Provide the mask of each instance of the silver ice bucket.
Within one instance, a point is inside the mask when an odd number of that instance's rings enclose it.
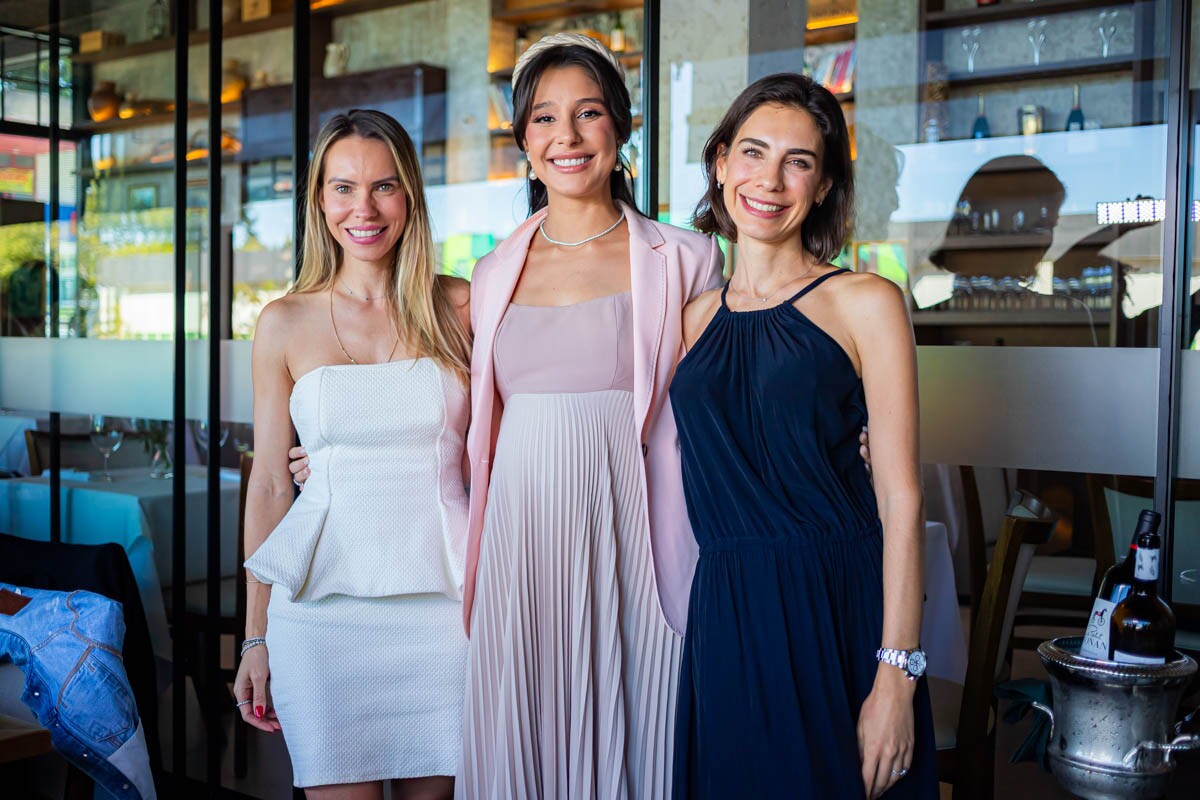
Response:
[[[1164,796],[1174,767],[1172,753],[1200,747],[1200,736],[1181,735],[1174,723],[1184,688],[1197,669],[1196,661],[1178,652],[1175,659],[1164,665],[1131,665],[1091,659],[1078,655],[1081,637],[1064,637],[1042,643],[1037,650],[1052,682],[1053,710],[1037,702],[1032,705],[1049,716],[1052,725],[1047,757],[1052,773],[1065,789],[1088,800],[1150,800]]]

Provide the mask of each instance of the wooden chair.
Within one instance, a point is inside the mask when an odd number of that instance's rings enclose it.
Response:
[[[964,506],[965,534],[967,538],[968,556],[970,612],[971,629],[974,629],[986,579],[988,558],[986,537],[975,469],[972,465],[961,465],[960,469]]]
[[[234,577],[221,578],[220,595],[220,614],[216,617],[209,616],[207,602],[207,582],[201,581],[190,584],[185,589],[185,609],[173,623],[178,635],[184,636],[189,644],[188,668],[201,702],[201,715],[206,726],[212,725],[223,732],[221,721],[224,714],[233,709],[233,698],[229,686],[236,677],[238,652],[244,639],[247,606],[245,575],[244,530],[248,481],[253,462],[253,452],[246,452],[241,457],[236,559],[237,567]],[[244,777],[247,771],[246,726],[238,719],[233,727],[234,771],[236,778]],[[233,658],[230,666],[220,665],[221,651],[211,652],[207,646],[208,636],[215,632],[218,638],[231,637]],[[217,659],[220,682],[214,686],[209,679],[212,659]]]
[[[1008,648],[1022,585],[1036,548],[1049,540],[1057,518],[1039,501],[1027,493],[1017,492],[1004,519],[995,551],[982,588],[978,612],[971,630],[967,671],[964,685],[936,678],[928,678],[933,706],[938,753],[939,780],[953,784],[953,800],[990,800],[993,795],[995,749],[995,711],[994,686],[1006,671]]]
[[[1101,576],[1119,558],[1124,558],[1139,511],[1153,507],[1155,479],[1135,476],[1093,475],[1089,479],[1089,494],[1095,527],[1095,539],[1098,567]],[[1200,519],[1200,480],[1177,480],[1175,500],[1176,528],[1174,569],[1176,573],[1173,585],[1177,594],[1180,587],[1177,577],[1180,569],[1200,567],[1200,548],[1193,544],[1196,533],[1196,521]],[[1195,598],[1175,597],[1172,604],[1177,620],[1176,647],[1195,657],[1200,654],[1200,603],[1194,602]],[[1120,515],[1114,521],[1113,510]],[[1125,498],[1136,502],[1122,503]]]
[[[88,434],[60,434],[60,463],[63,468],[97,470],[103,467],[103,455],[92,445]],[[147,452],[140,434],[126,432],[121,445],[111,456],[109,464],[111,469],[146,466],[151,464],[152,454]],[[31,475],[39,475],[50,467],[51,435],[48,431],[26,430],[25,435]]]

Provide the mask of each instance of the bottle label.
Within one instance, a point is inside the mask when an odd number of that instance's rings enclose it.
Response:
[[[1135,567],[1135,579],[1145,581],[1157,581],[1159,574],[1159,549],[1140,547],[1137,552],[1137,557]]]
[[[1080,656],[1087,658],[1105,660],[1109,659],[1110,628],[1110,618],[1116,603],[1097,596],[1080,646]]]
[[[1112,661],[1121,663],[1152,665],[1161,665],[1166,663],[1166,657],[1154,657],[1132,654],[1121,651],[1114,651]]]

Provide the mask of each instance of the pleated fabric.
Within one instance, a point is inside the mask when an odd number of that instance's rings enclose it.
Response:
[[[669,797],[677,680],[683,642],[665,624],[658,607],[645,513],[640,450],[631,391],[613,390],[566,394],[514,394],[506,399],[491,481],[472,622],[463,760],[456,786],[457,798],[635,798]]]

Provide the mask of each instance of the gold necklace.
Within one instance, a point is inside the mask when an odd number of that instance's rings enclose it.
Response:
[[[347,352],[339,336],[334,317],[334,310],[333,306],[334,292],[331,286],[330,295],[330,319],[335,339],[341,350],[345,356],[352,364],[357,365],[360,363]],[[400,336],[397,334],[396,339],[386,359],[382,363],[390,362],[399,343]]]
[[[784,289],[806,278],[815,268],[818,262],[815,260],[803,274],[786,282],[768,295],[763,297],[737,289],[738,294],[755,299],[764,304],[781,292]]]
[[[360,294],[351,289],[347,286],[343,285],[343,289],[349,296],[361,299],[367,301],[373,301],[385,298],[387,295],[370,296],[365,294]]]

